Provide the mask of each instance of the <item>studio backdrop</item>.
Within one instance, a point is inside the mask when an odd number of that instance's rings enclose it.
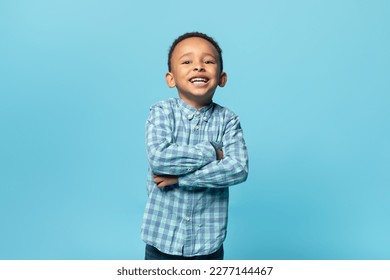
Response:
[[[226,259],[390,259],[390,81],[390,2],[383,0],[364,1],[350,0],[248,1],[199,1],[195,3],[176,0],[158,1],[26,0],[12,1],[2,0],[0,7],[0,259],[144,259],[144,245],[139,234],[146,198],[146,176],[145,123],[151,104],[177,95],[176,90],[167,88],[164,80],[169,46],[176,37],[188,31],[204,32],[215,38],[221,46],[228,79],[226,87],[217,89],[214,101],[233,110],[240,118],[249,152],[249,177],[245,183],[231,187],[228,232],[225,244]]]

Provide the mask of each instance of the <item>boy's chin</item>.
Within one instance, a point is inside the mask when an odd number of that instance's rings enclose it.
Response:
[[[205,100],[212,99],[214,93],[204,92],[196,92],[197,91],[188,93],[180,94],[180,93],[178,94],[186,98],[196,100]]]
[[[215,89],[211,91],[206,89],[199,88],[197,89],[191,90],[183,94],[189,97],[198,98],[209,98],[213,96],[215,91]]]

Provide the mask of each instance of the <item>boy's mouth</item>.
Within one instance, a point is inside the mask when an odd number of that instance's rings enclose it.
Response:
[[[193,77],[195,78],[191,78],[189,81],[194,84],[204,84],[208,82],[209,80],[209,79],[201,77]]]

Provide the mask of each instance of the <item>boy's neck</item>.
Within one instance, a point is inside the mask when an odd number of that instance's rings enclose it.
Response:
[[[201,102],[197,100],[194,100],[186,98],[179,94],[179,98],[188,105],[198,110],[211,104],[212,103],[212,99],[207,101],[203,101]]]

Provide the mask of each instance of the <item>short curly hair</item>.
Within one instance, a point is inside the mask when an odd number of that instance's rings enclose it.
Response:
[[[223,70],[222,50],[217,42],[211,37],[203,33],[199,32],[189,32],[182,35],[175,39],[171,46],[169,50],[168,59],[168,70],[171,71],[171,60],[173,52],[176,46],[182,41],[188,38],[196,37],[204,39],[211,43],[215,48],[218,52],[219,56],[221,71]]]

